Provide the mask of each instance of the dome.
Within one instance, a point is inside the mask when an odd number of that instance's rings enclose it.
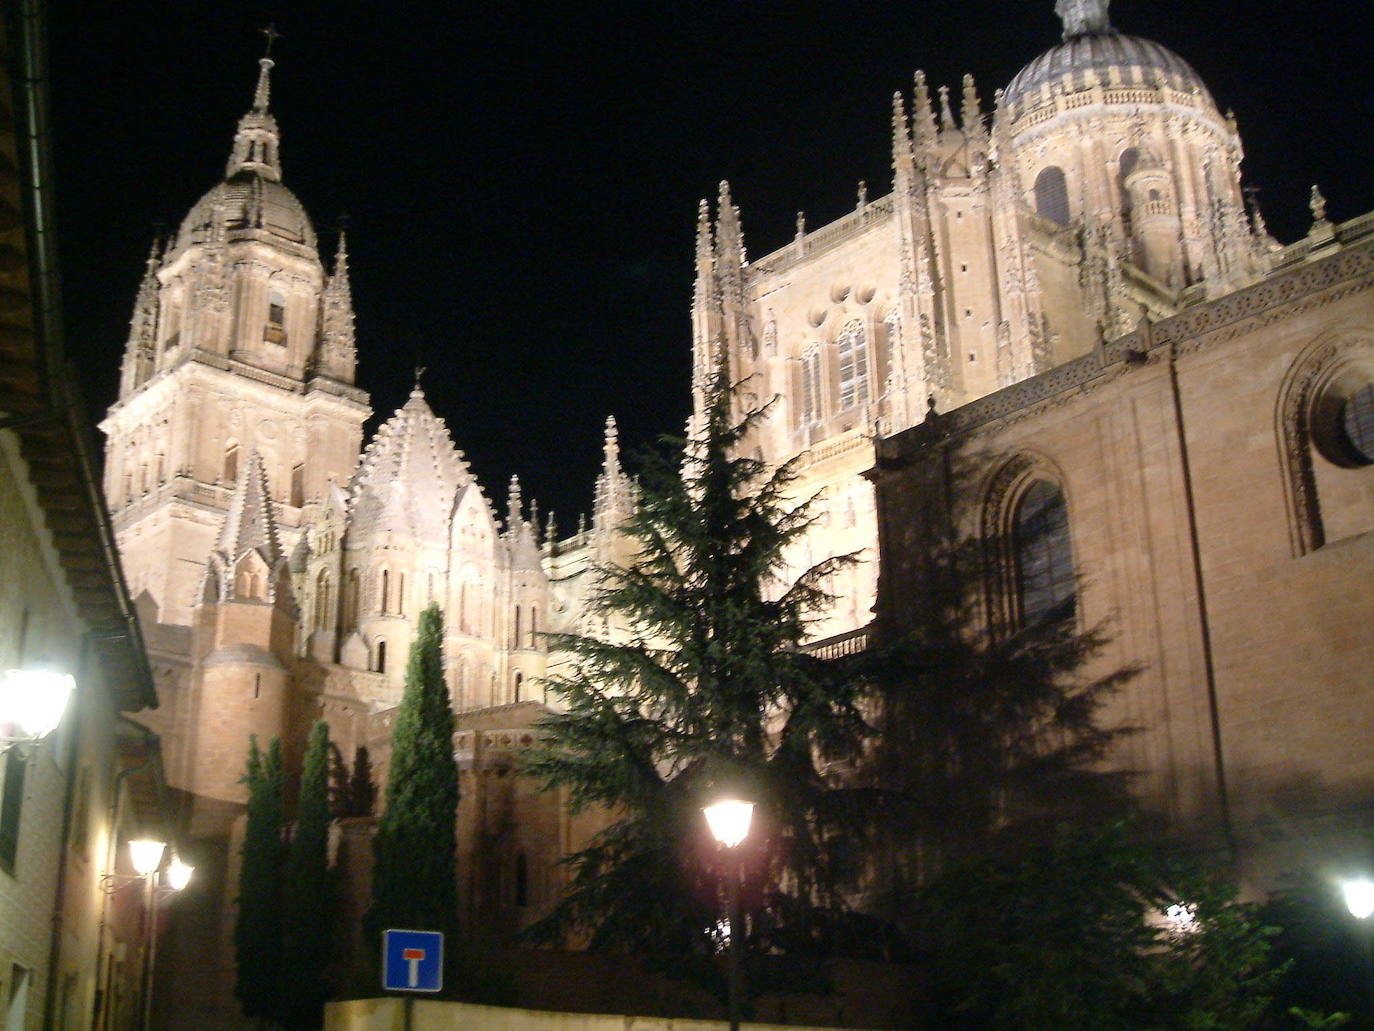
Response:
[[[252,109],[239,120],[224,181],[212,188],[196,203],[180,226],[174,250],[179,251],[212,238],[221,227],[224,231],[221,239],[255,238],[303,249],[315,257],[317,246],[315,231],[300,201],[281,181],[278,127],[268,108],[271,58],[260,59],[260,70]]]
[[[177,251],[208,239],[217,210],[222,210],[227,237],[233,238],[245,231],[262,233],[277,241],[310,249],[316,249],[316,235],[305,209],[293,192],[283,184],[250,171],[242,171],[212,188],[195,204],[179,229],[175,247]]]
[[[453,444],[446,425],[432,412],[418,387],[411,394],[406,404],[381,426],[362,457],[350,486],[350,533],[360,540],[374,532],[390,530],[410,535],[416,540],[434,543],[447,540],[448,522],[458,490],[473,480],[463,456]]]
[[[1055,7],[1064,24],[1064,41],[1032,60],[1014,77],[1004,91],[1001,105],[1013,119],[1034,108],[1043,89],[1050,95],[1064,95],[1084,92],[1096,86],[1118,90],[1167,88],[1201,98],[1208,106],[1215,106],[1201,77],[1183,58],[1158,43],[1118,32],[1107,20],[1107,0],[1058,0]]]

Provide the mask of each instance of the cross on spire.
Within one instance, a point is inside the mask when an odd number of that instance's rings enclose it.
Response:
[[[266,38],[266,45],[264,54],[264,58],[270,59],[273,45],[277,39],[283,38],[282,34],[276,29],[274,22],[270,22],[265,28],[259,30],[262,35]]]

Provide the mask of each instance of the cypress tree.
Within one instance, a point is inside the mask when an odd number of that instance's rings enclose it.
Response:
[[[282,981],[291,990],[283,992],[282,1022],[292,1029],[313,1029],[323,1025],[323,1004],[329,992],[323,975],[330,958],[332,935],[331,880],[328,867],[328,841],[330,821],[329,788],[330,743],[327,724],[320,719],[312,728],[304,759],[295,827],[286,861],[282,920],[283,930]]]
[[[244,781],[248,788],[247,816],[239,878],[238,917],[234,935],[237,971],[236,993],[246,1016],[262,1019],[276,1019],[280,1011],[282,988],[280,969],[282,953],[281,898],[284,856],[282,795],[283,777],[280,741],[272,738],[265,755],[260,751],[256,738],[251,736]]]
[[[551,646],[573,653],[573,668],[547,683],[567,709],[543,721],[548,743],[525,767],[551,787],[563,787],[575,807],[600,806],[618,817],[571,861],[574,874],[567,896],[531,935],[550,942],[585,935],[593,948],[702,954],[716,949],[723,869],[700,809],[726,788],[749,794],[756,804],[754,829],[742,847],[753,942],[771,951],[800,954],[830,951],[844,923],[845,851],[864,827],[863,798],[843,785],[830,763],[855,757],[869,733],[859,708],[859,687],[842,662],[824,660],[802,650],[809,620],[831,599],[825,583],[852,558],[829,558],[791,578],[788,560],[814,520],[808,504],[793,504],[794,467],[768,468],[746,445],[764,412],[734,415],[738,395],[719,383],[708,393],[701,430],[663,456],[646,456],[637,508],[624,529],[637,549],[631,566],[603,568],[592,600],[593,612],[625,634],[550,635]]]
[[[458,800],[458,775],[453,753],[454,717],[443,676],[441,611],[433,603],[422,612],[408,662],[404,694],[394,724],[391,760],[384,807],[374,842],[373,906],[367,919],[372,935],[389,928],[426,929],[455,933],[457,922],[456,871],[456,811]]]

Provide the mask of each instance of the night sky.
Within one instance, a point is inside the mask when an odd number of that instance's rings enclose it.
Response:
[[[95,414],[112,401],[132,303],[152,234],[173,231],[197,198],[222,177],[236,121],[250,107],[264,25],[274,19],[284,37],[276,44],[271,106],[281,128],[284,177],[314,219],[329,263],[340,217],[347,217],[360,358],[358,380],[382,417],[404,403],[417,362],[428,367],[424,389],[500,511],[513,471],[566,532],[590,505],[605,416],[614,412],[630,447],[681,429],[688,410],[693,238],[697,201],[730,179],[751,255],[760,256],[791,239],[798,209],[814,229],[852,209],[860,178],[874,199],[890,190],[890,97],[922,67],[934,85],[974,73],[984,100],[1060,36],[1051,0],[910,0],[906,3],[730,1],[493,5],[472,15],[451,4],[146,2],[91,4],[59,0],[50,9],[54,141],[68,340]],[[1306,232],[1308,186],[1320,183],[1336,221],[1374,209],[1374,107],[1369,19],[1352,19],[1348,2],[1117,2],[1111,8],[1116,27],[1169,45],[1198,69],[1222,108],[1234,107],[1246,147],[1246,183],[1256,186],[1272,231],[1285,243]]]

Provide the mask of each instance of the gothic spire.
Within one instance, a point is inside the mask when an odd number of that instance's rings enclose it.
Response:
[[[732,202],[728,180],[721,180],[717,208],[716,241],[716,255],[718,271],[724,276],[732,273],[743,266],[745,259],[745,249],[738,208]]]
[[[274,567],[282,557],[264,463],[259,453],[254,448],[242,464],[216,548],[231,566],[251,551],[257,551],[269,568]]]
[[[1056,0],[1055,11],[1063,23],[1063,37],[1066,41],[1077,37],[1108,34],[1115,31],[1111,25],[1108,14],[1109,0]]]
[[[909,132],[904,100],[900,92],[894,92],[892,100],[893,110],[892,132],[893,142],[892,158],[894,174],[894,189],[899,189],[909,183],[912,173],[914,160],[911,137]]]
[[[965,74],[963,78],[962,104],[960,121],[965,135],[970,136],[979,136],[986,134],[986,127],[982,117],[980,101],[977,93],[974,79],[971,74]]]
[[[699,288],[712,274],[714,260],[709,201],[703,197],[699,203],[696,237],[696,274]]]
[[[941,85],[938,90],[940,113],[940,126],[943,131],[952,131],[955,127],[955,122],[949,99],[949,89],[947,85]]]
[[[595,489],[593,519],[593,529],[597,531],[608,531],[614,529],[633,509],[633,484],[621,465],[617,426],[613,415],[606,419],[603,449],[603,465],[596,482]]]
[[[917,70],[915,74],[912,107],[912,113],[915,143],[918,150],[933,143],[937,135],[937,127],[927,82],[923,71]]]
[[[274,181],[281,180],[279,157],[279,131],[274,118],[268,108],[270,93],[270,74],[275,62],[269,57],[265,56],[259,60],[259,72],[252,109],[240,119],[226,173],[226,179],[246,171]]]
[[[351,296],[346,239],[345,233],[341,229],[333,273],[329,278],[322,296],[321,324],[322,370],[333,377],[351,382],[356,354],[355,316]]]
[[[517,475],[512,475],[508,488],[508,508],[506,522],[507,533],[513,533],[523,524],[523,505],[521,488]]]

